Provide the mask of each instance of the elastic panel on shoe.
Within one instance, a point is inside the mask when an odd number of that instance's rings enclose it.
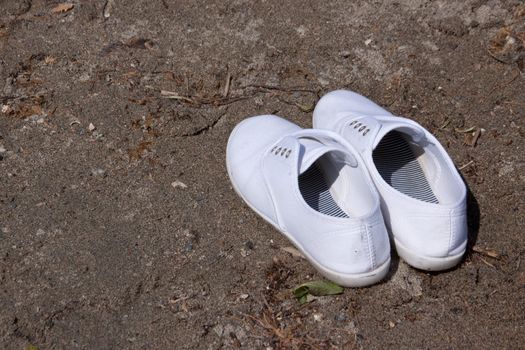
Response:
[[[299,176],[299,189],[304,199],[309,206],[315,210],[323,214],[335,217],[344,218],[348,218],[348,216],[338,205],[330,193],[328,184],[317,161]]]
[[[373,160],[379,173],[388,184],[400,192],[411,197],[425,202],[434,203],[439,203],[411,147],[401,132],[396,131],[392,131],[385,135],[373,152]]]

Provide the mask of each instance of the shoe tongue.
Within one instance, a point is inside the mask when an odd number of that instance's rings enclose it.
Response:
[[[322,156],[327,153],[333,151],[342,151],[342,149],[338,147],[334,146],[326,145],[314,139],[308,138],[299,138],[298,140],[300,145],[299,158],[299,173],[301,174],[310,168],[311,165]]]

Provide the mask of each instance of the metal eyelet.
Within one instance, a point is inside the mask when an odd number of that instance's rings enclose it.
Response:
[[[366,127],[367,126],[363,126],[358,129],[359,132],[363,131]]]
[[[280,147],[276,149],[278,150],[275,151],[275,155],[278,155],[279,153],[280,151],[281,153],[282,147]]]
[[[349,124],[350,126],[354,125],[357,121],[355,120],[353,121]]]
[[[356,129],[362,125],[362,123],[358,122],[360,123],[355,124],[354,129]]]
[[[288,158],[290,155],[292,151],[290,150],[289,149],[286,153],[285,158]]]
[[[365,136],[370,130],[371,129],[367,129],[363,132],[363,136]]]
[[[284,147],[280,154],[282,156],[286,153],[287,149],[285,148]]]

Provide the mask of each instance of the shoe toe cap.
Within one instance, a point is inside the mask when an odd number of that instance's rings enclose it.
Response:
[[[237,125],[232,132],[229,138],[227,148],[227,162],[231,170],[236,170],[237,167],[246,167],[246,165],[252,163],[250,160],[260,157],[266,148],[274,142],[280,137],[300,129],[298,126],[274,115],[260,115],[262,116],[251,117],[244,120]]]
[[[335,90],[323,96],[317,105],[314,111],[314,127],[332,130],[344,112],[348,112],[358,116],[392,115],[387,111],[372,101],[365,97],[352,91],[344,90]]]
[[[261,159],[267,149],[281,137],[301,129],[298,126],[276,116],[270,115],[264,115],[255,117],[247,118],[237,125],[230,135],[227,147],[226,158],[228,173],[235,189],[241,196],[246,201],[260,214],[268,218],[273,218],[272,206],[264,185],[264,179],[261,167]]]

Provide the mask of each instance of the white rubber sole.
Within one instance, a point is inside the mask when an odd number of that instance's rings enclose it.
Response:
[[[374,270],[369,272],[358,274],[347,274],[332,270],[325,267],[312,257],[302,246],[302,245],[289,234],[278,227],[278,225],[254,207],[240,192],[237,188],[232,178],[228,162],[227,160],[226,165],[229,177],[233,187],[238,196],[243,199],[246,204],[255,212],[266,221],[271,224],[274,228],[283,234],[288,240],[292,242],[303,255],[314,267],[319,273],[328,279],[344,287],[364,287],[369,286],[378,282],[385,278],[389,270],[390,264],[390,256],[387,261]]]
[[[423,256],[419,255],[408,249],[402,244],[394,238],[396,250],[399,256],[406,262],[413,267],[419,269],[429,271],[440,271],[449,269],[457,265],[461,260],[466,250],[456,255],[444,257],[431,257]]]

